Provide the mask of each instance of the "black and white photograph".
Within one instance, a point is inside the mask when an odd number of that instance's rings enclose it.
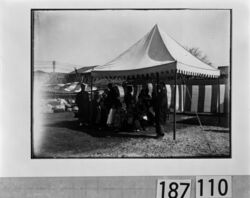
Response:
[[[80,9],[73,10],[52,9],[32,9],[31,14],[31,36],[32,46],[31,53],[32,105],[31,158],[231,158],[231,46],[232,10],[228,9]]]
[[[250,43],[249,35],[250,3],[246,0],[203,0],[147,0],[143,1],[121,0],[84,0],[59,1],[29,0],[2,0],[0,4],[0,180],[0,197],[12,198],[31,197],[115,198],[125,197],[138,198],[250,198],[250,121],[250,77],[249,57]]]

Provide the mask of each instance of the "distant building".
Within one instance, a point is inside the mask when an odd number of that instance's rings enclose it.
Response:
[[[53,84],[66,83],[67,79],[66,77],[67,75],[66,73],[52,72],[46,72],[39,70],[35,71],[34,71],[33,75],[34,81],[38,81],[45,84]]]
[[[229,74],[229,66],[219,66],[218,68],[220,71],[220,78],[228,78]]]
[[[90,66],[82,67],[73,71],[69,73],[68,74],[66,78],[67,78],[67,82],[72,82],[85,80],[83,79],[86,78],[87,74],[85,72],[94,68],[99,65],[93,65],[95,66]]]

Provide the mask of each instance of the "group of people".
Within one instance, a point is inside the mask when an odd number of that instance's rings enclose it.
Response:
[[[108,84],[107,89],[105,89],[101,95],[98,91],[94,91],[92,99],[89,93],[85,91],[85,86],[83,83],[81,86],[81,92],[78,93],[76,97],[76,103],[79,109],[78,114],[80,125],[91,125],[99,128],[100,129],[104,128],[108,128],[114,131],[124,130],[135,131],[146,130],[147,125],[155,125],[157,136],[164,136],[164,130],[163,125],[164,125],[169,114],[166,89],[165,85],[163,83],[156,86],[153,90],[152,94],[149,94],[149,90],[147,86],[143,86],[137,100],[133,93],[133,86],[126,86],[124,98],[121,100],[119,92],[117,88],[112,84]]]

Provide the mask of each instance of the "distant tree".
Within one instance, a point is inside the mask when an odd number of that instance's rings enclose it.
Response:
[[[190,53],[203,62],[211,66],[212,66],[212,64],[209,60],[207,56],[208,55],[206,55],[198,48],[194,48],[196,47],[190,48],[186,47],[186,48]]]

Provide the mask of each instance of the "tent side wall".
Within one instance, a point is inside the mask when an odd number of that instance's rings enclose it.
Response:
[[[196,81],[191,81],[186,84],[181,84],[177,85],[176,102],[176,111],[180,113],[196,113],[194,112],[203,113],[229,113],[229,103],[230,105],[229,96],[229,85],[228,80],[224,79],[219,80],[220,87],[220,91],[218,92],[218,86],[215,80],[206,81],[202,80]],[[174,104],[174,86],[170,84],[166,84],[167,96],[168,102],[168,106],[173,112]],[[141,89],[141,85],[137,85],[134,89],[135,91],[135,95],[138,96]],[[218,98],[221,99],[218,105]],[[218,93],[220,92],[220,97],[218,97]]]

